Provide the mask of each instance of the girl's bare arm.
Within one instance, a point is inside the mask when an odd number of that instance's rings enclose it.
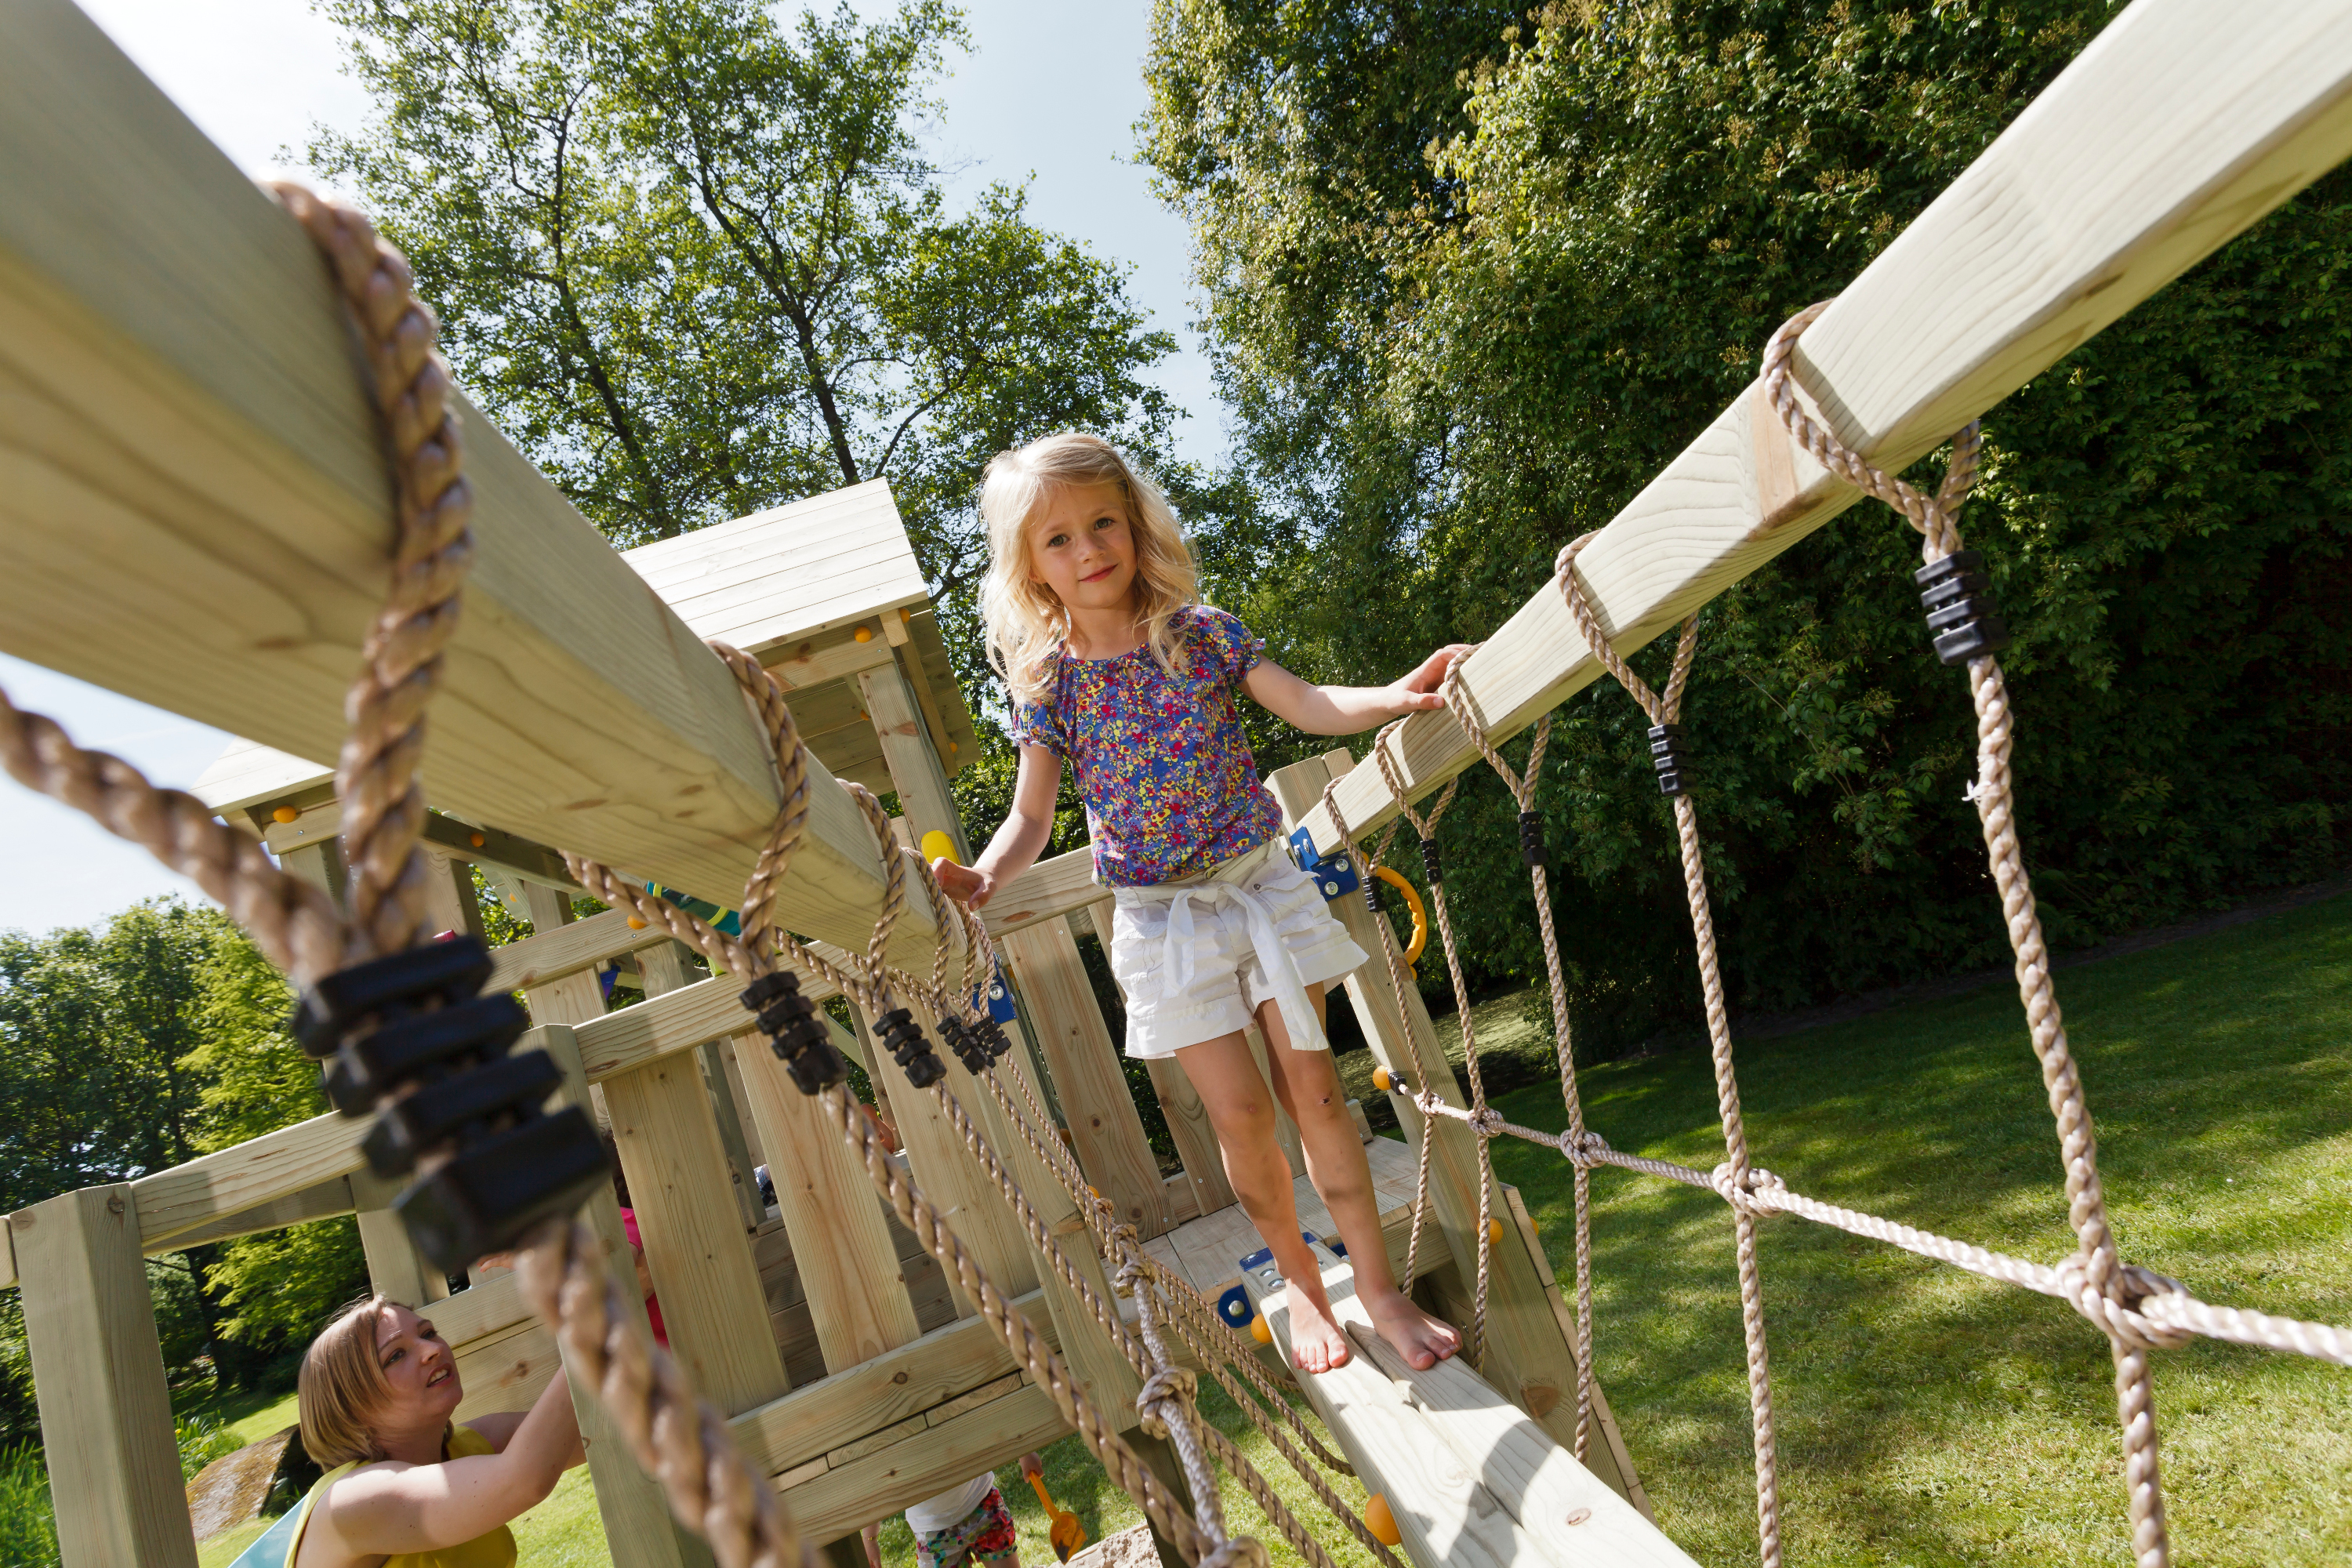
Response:
[[[1438,689],[1453,660],[1469,650],[1469,645],[1451,645],[1436,651],[1407,675],[1385,687],[1363,688],[1311,685],[1270,660],[1261,660],[1244,678],[1244,689],[1262,705],[1295,727],[1311,734],[1350,735],[1409,713],[1443,707]]]
[[[965,868],[943,858],[933,862],[933,871],[946,893],[975,910],[983,906],[997,889],[1008,883],[1031,866],[1050,840],[1061,774],[1061,760],[1047,748],[1024,744],[1019,748],[1015,791],[1012,810],[974,867]]]
[[[312,1519],[312,1531],[322,1522],[344,1552],[355,1559],[374,1560],[383,1554],[428,1552],[461,1544],[511,1521],[546,1498],[564,1469],[583,1462],[584,1455],[565,1374],[560,1370],[496,1454],[464,1458],[430,1465],[389,1464],[369,1467],[332,1485]],[[303,1561],[310,1560],[307,1535]]]

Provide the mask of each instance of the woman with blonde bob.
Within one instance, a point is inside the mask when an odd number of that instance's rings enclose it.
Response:
[[[585,1461],[565,1374],[560,1369],[527,1413],[488,1414],[458,1426],[451,1419],[464,1396],[454,1356],[429,1321],[379,1294],[346,1307],[313,1341],[299,1369],[298,1408],[303,1447],[326,1472],[301,1502],[241,1554],[232,1568],[513,1568],[517,1547],[507,1523],[547,1498],[563,1470]]]
[[[1367,960],[1282,845],[1282,813],[1258,777],[1238,707],[1244,695],[1307,733],[1350,734],[1443,703],[1437,689],[1459,647],[1441,649],[1400,679],[1379,689],[1311,685],[1263,657],[1263,643],[1233,616],[1199,603],[1192,557],[1164,493],[1107,440],[1066,432],[992,458],[980,497],[992,552],[982,599],[990,658],[1016,702],[1017,778],[1013,811],[973,868],[936,863],[942,887],[976,909],[1030,866],[1049,841],[1064,763],[1073,767],[1085,797],[1097,879],[1115,891],[1110,963],[1127,998],[1129,1056],[1178,1058],[1209,1110],[1231,1183],[1290,1286],[1294,1355],[1300,1371],[1318,1373],[1350,1359],[1297,1222],[1291,1173],[1276,1138],[1276,1098],[1297,1123],[1311,1178],[1350,1251],[1359,1296],[1381,1333],[1416,1368],[1454,1352],[1458,1333],[1411,1302],[1389,1270],[1370,1174],[1322,1034],[1325,987]],[[1258,1073],[1244,1031],[1255,1021],[1269,1043],[1267,1077]]]

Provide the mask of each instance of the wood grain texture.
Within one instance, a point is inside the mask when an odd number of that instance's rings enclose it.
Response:
[[[493,973],[486,990],[527,989],[550,984],[630,952],[642,951],[670,940],[667,933],[649,927],[632,931],[625,910],[609,910],[583,920],[535,931],[531,936],[492,951]]]
[[[0,585],[0,647],[298,756],[335,756],[343,736],[342,693],[383,587],[391,503],[378,432],[338,299],[317,252],[294,222],[226,159],[67,0],[29,0],[0,13],[0,523],[12,542],[12,571]],[[724,899],[751,871],[780,800],[772,756],[729,675],[682,620],[475,408],[463,406],[477,552],[434,720],[426,788],[447,810]],[[880,864],[856,808],[820,777],[783,906],[796,930],[862,942],[880,902]],[[929,911],[916,908],[900,921],[898,948],[912,960],[930,948]]]
[[[982,914],[992,937],[1000,937],[1045,921],[1055,920],[1111,900],[1111,890],[1094,881],[1091,849],[1081,849],[1038,861],[992,897]]]
[[[728,1187],[726,1161],[698,1068],[690,1057],[673,1056],[604,1081],[604,1096],[674,1354],[698,1390],[730,1414],[751,1408],[781,1395],[789,1387],[772,1332],[750,1241]]]
[[[1570,1553],[1557,1530],[1528,1528],[1513,1510],[1517,1500],[1477,1460],[1465,1461],[1440,1437],[1422,1408],[1423,1388],[1435,1385],[1446,1367],[1453,1367],[1483,1390],[1475,1375],[1448,1361],[1425,1373],[1378,1364],[1370,1347],[1378,1342],[1346,1265],[1318,1247],[1315,1251],[1335,1317],[1354,1342],[1357,1352],[1346,1364],[1296,1380],[1309,1404],[1332,1433],[1366,1489],[1384,1496],[1403,1538],[1403,1550],[1418,1568],[1562,1568],[1612,1560]],[[1265,1319],[1286,1362],[1291,1358],[1287,1289],[1270,1263],[1242,1277],[1252,1303]],[[1504,1403],[1489,1389],[1484,1398],[1496,1406]]]
[[[1036,1042],[1054,1081],[1079,1163],[1088,1178],[1145,1239],[1161,1234],[1171,1226],[1162,1179],[1073,935],[1062,921],[1045,921],[1008,936],[999,944],[1035,1030]]]
[[[856,679],[906,819],[912,825],[917,845],[931,831],[944,831],[955,847],[955,859],[968,864],[972,855],[961,816],[950,793],[946,763],[930,740],[914,690],[895,663],[886,663],[863,670]]]
[[[196,1553],[174,1440],[173,1415],[142,1253],[135,1195],[128,1185],[84,1188],[16,1212],[6,1221],[21,1282],[25,1331],[35,1376],[41,1431],[63,1561],[73,1568],[136,1563],[144,1568],[195,1568]]]
[[[747,1459],[772,1476],[787,1473],[826,1453],[938,1405],[1016,1370],[1016,1363],[989,1324],[975,1316],[944,1326],[883,1354],[840,1371],[730,1421],[730,1431]],[[1013,1301],[1051,1340],[1057,1334],[1044,1310],[1043,1293],[1034,1291]]]
[[[781,1492],[798,1527],[809,1537],[822,1539],[891,1515],[916,1501],[1051,1443],[1068,1431],[1050,1397],[1039,1387],[1028,1385]]]
[[[355,1210],[349,1176],[338,1176],[179,1233],[160,1245],[142,1247],[149,1257],[352,1213]]]
[[[1841,441],[1890,472],[1925,454],[2352,153],[2352,5],[2344,0],[2141,0],[2118,16],[1943,194],[1856,279],[1805,335],[1796,355],[1798,376]],[[1755,417],[1751,386],[1617,515],[1577,563],[1601,627],[1622,653],[1644,644],[1849,507],[1858,495]],[[1492,735],[1512,735],[1601,673],[1549,584],[1469,657],[1462,674]],[[1413,716],[1394,739],[1410,792],[1418,797],[1479,759],[1448,713]],[[1358,834],[1383,824],[1395,809],[1376,769],[1340,789],[1340,810]],[[1318,805],[1301,817],[1319,847],[1335,844],[1334,824]],[[1903,527],[1875,505],[1861,527]]]
[[[1644,1517],[1654,1521],[1654,1513],[1596,1375],[1591,1386],[1598,1441],[1590,1442],[1592,1471],[1615,1489]],[[1516,1230],[1548,1292],[1564,1341],[1572,1347],[1576,1342],[1573,1311],[1559,1289],[1551,1266],[1518,1188],[1505,1183],[1498,1187]],[[1574,1400],[1572,1389],[1560,1393],[1561,1399]],[[1596,1451],[1605,1443],[1605,1456]]]
[[[331,1112],[130,1183],[142,1247],[146,1250],[222,1217],[236,1215],[361,1169],[365,1162],[360,1146],[373,1124],[373,1118],[348,1118]]]

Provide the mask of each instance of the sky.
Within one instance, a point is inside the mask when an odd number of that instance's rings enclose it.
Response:
[[[1195,333],[1185,226],[1156,200],[1133,156],[1133,125],[1148,107],[1141,72],[1150,0],[963,0],[973,49],[954,58],[935,93],[945,108],[929,138],[955,205],[995,181],[1028,184],[1032,218],[1129,268],[1130,295],[1183,345],[1157,379],[1190,418],[1180,430],[1179,454],[1205,463],[1220,457],[1224,441],[1207,362]],[[356,131],[368,110],[364,95],[341,73],[337,31],[301,0],[78,0],[83,8],[219,148],[252,175],[306,174],[299,154],[315,123]],[[0,774],[0,927],[34,931],[92,923],[152,894],[203,895],[136,847]],[[0,654],[0,681],[17,706],[54,717],[80,745],[119,753],[161,784],[191,787],[230,738],[221,732]],[[878,0],[857,0],[861,14],[887,14]]]

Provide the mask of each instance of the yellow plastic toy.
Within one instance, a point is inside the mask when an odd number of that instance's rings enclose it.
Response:
[[[1425,949],[1428,938],[1428,921],[1424,904],[1417,891],[1402,875],[1392,868],[1382,866],[1375,868],[1375,877],[1398,889],[1405,899],[1412,921],[1412,935],[1402,957],[1409,969],[1414,966]]]
[[[1384,1496],[1381,1494],[1371,1494],[1364,1510],[1364,1522],[1374,1537],[1384,1545],[1394,1546],[1401,1544],[1402,1535]]]
[[[1032,1469],[1030,1458],[1024,1456],[1021,1465],[1022,1475],[1028,1480],[1050,1520],[1049,1541],[1059,1561],[1066,1563],[1087,1543],[1087,1537],[1085,1529],[1075,1514],[1060,1507],[1050,1495],[1044,1481],[1041,1469]]]

